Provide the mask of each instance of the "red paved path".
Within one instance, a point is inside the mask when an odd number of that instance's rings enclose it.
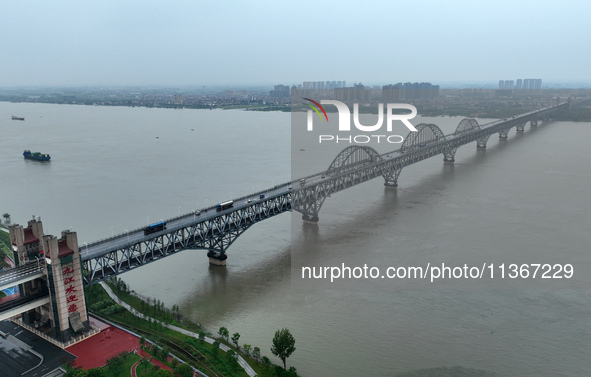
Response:
[[[101,323],[101,332],[93,336],[65,349],[79,358],[74,361],[76,367],[81,367],[84,369],[96,368],[106,365],[106,361],[124,351],[131,352],[139,348],[139,339],[136,337],[118,328],[107,325]],[[95,324],[96,320],[90,317],[92,323]]]
[[[95,326],[100,328],[101,332],[93,336],[65,349],[78,357],[74,362],[76,367],[81,367],[84,369],[96,368],[106,365],[107,360],[125,351],[130,352],[136,351],[141,356],[149,355],[146,352],[140,349],[139,338],[124,331],[116,327],[111,326],[94,318],[89,316],[90,322]],[[154,359],[152,363],[159,366],[164,369],[173,370],[161,362]]]

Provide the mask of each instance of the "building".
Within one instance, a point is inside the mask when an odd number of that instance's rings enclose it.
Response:
[[[537,91],[541,90],[542,79],[517,79],[515,85],[513,80],[499,80],[499,84],[498,89],[501,90],[514,90],[533,91]]]
[[[28,280],[19,284],[19,292],[21,297],[39,297],[40,302],[20,314],[22,324],[42,332],[61,343],[66,344],[73,338],[83,336],[91,331],[87,313],[83,285],[82,267],[80,257],[76,232],[63,231],[60,238],[50,235],[44,235],[41,221],[34,219],[28,222],[27,228],[16,224],[9,227],[10,238],[13,250],[14,258],[18,267],[35,261],[43,273],[41,277]]]
[[[392,84],[388,85],[382,86],[382,101],[387,102],[397,102],[401,100],[402,98],[402,88],[399,84],[393,85]]]
[[[346,102],[366,101],[369,97],[369,92],[366,91],[363,84],[359,83],[360,84],[356,84],[352,87],[334,88],[334,96],[336,100]]]
[[[337,88],[342,88],[346,86],[346,82],[344,81],[306,81],[308,82],[303,82],[302,87],[302,89],[311,89],[320,90],[327,89],[331,90]]]
[[[439,92],[440,88],[438,85],[433,85],[427,82],[419,83],[413,83],[408,82],[404,84],[396,84],[401,85],[403,89],[402,98],[407,99],[421,99],[434,98],[439,96]]]
[[[512,80],[499,80],[499,85],[498,89],[501,90],[513,90],[514,88],[514,81]]]
[[[275,85],[273,90],[269,91],[269,97],[276,98],[289,98],[290,96],[290,87],[285,85]]]

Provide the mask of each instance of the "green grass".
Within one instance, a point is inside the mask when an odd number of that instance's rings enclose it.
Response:
[[[110,298],[100,285],[96,284],[86,288],[87,305],[89,308],[98,303],[102,303],[103,308],[96,311],[96,314],[133,331],[156,343],[161,347],[166,346],[177,356],[190,365],[202,370],[211,377],[218,376],[227,376],[246,377],[248,376],[240,366],[236,371],[232,370],[230,366],[226,366],[225,352],[219,351],[219,358],[208,357],[213,353],[213,346],[205,342],[203,345],[203,351],[196,350],[187,343],[191,338],[162,326],[161,324],[147,321],[135,316],[126,310],[110,313],[109,308],[116,305]],[[129,295],[127,298],[132,298],[137,299],[137,297]],[[123,295],[119,297],[123,300]],[[151,315],[147,311],[146,314]],[[110,300],[110,305],[107,305]]]
[[[121,307],[117,308],[117,304],[113,301],[99,283],[86,288],[87,306],[98,315],[139,334],[156,343],[161,347],[166,346],[174,354],[190,365],[203,371],[211,377],[222,376],[248,377],[246,373],[240,366],[232,365],[228,360],[225,352],[221,350],[216,350],[213,345],[195,338],[189,337],[167,328],[160,324],[141,319]],[[187,321],[177,321],[169,310],[165,308],[159,303],[155,305],[148,305],[139,298],[124,291],[125,287],[121,282],[110,282],[109,285],[120,299],[141,312],[166,323],[171,323],[179,327],[198,333],[202,330],[197,325]],[[233,345],[221,341],[244,358],[260,377],[268,377],[277,376],[276,365],[265,366],[260,362],[239,352]],[[168,365],[173,366],[163,360],[158,359]],[[156,352],[148,352],[154,356]]]

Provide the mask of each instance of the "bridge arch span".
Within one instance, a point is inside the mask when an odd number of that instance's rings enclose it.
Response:
[[[422,123],[416,126],[417,132],[412,131],[408,134],[403,143],[400,149],[402,153],[403,152],[416,149],[437,141],[446,140],[445,136],[441,130],[437,125],[433,124],[428,124]]]
[[[469,118],[464,118],[458,125],[454,133],[454,135],[459,135],[463,133],[468,132],[475,129],[480,129],[480,127],[478,123],[475,119]]]
[[[356,145],[354,146],[350,146],[341,151],[335,158],[327,170],[327,173],[337,173],[349,167],[355,167],[362,163],[379,161],[383,159],[376,150],[368,146],[360,146]]]

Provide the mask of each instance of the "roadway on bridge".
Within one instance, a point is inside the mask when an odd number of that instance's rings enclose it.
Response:
[[[38,261],[30,262],[24,265],[16,267],[6,271],[0,273],[0,290],[2,290],[13,287],[17,285],[43,276],[43,270],[41,266]]]

